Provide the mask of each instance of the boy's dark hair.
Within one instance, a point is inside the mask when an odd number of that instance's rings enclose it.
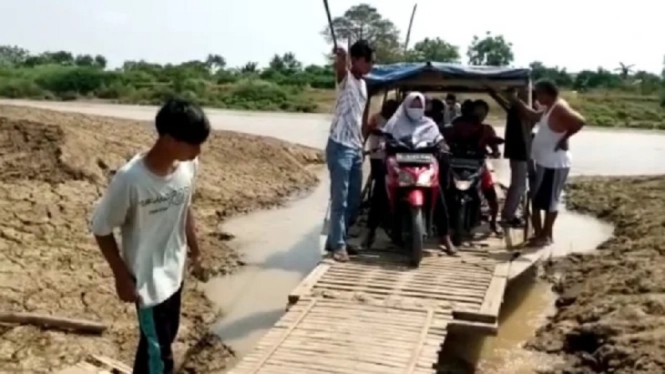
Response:
[[[559,93],[559,89],[558,88],[554,82],[546,79],[536,81],[535,86],[534,85],[535,90],[540,91],[553,97],[558,97]]]
[[[474,106],[476,107],[480,106],[481,107],[487,112],[489,112],[490,108],[488,103],[484,100],[480,99],[474,101]]]
[[[177,140],[194,145],[198,145],[204,143],[210,135],[211,127],[208,118],[199,106],[189,101],[179,98],[171,98],[161,107],[156,116],[155,122],[158,134],[161,136],[168,135]]]
[[[445,99],[446,101],[453,100],[451,101],[456,101],[456,95],[451,93],[450,93],[446,95]]]
[[[475,106],[473,101],[469,99],[466,99],[461,105],[461,115],[466,117],[473,116],[474,112],[474,108]]]
[[[374,53],[374,50],[369,44],[366,40],[360,40],[356,41],[351,47],[349,52],[352,59],[363,59],[367,62],[372,62],[373,57]]]
[[[445,108],[444,102],[437,98],[433,98],[431,101],[431,107],[433,111],[443,111]]]

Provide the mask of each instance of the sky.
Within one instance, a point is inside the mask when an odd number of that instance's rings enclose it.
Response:
[[[195,59],[203,59],[210,53],[222,55],[230,66],[240,66],[251,60],[265,66],[273,55],[291,51],[305,64],[324,62],[324,54],[330,50],[320,33],[327,23],[323,2],[318,0],[0,0],[0,45],[17,45],[35,52],[50,50],[66,50],[76,53],[101,54],[107,57],[111,66],[120,66],[124,60],[145,60],[163,63],[175,63]],[[485,0],[463,1],[419,0],[411,38],[412,42],[428,37],[439,37],[459,47],[465,61],[466,48],[475,35],[484,35],[486,31],[501,34],[513,44],[516,66],[525,66],[537,59],[547,65],[565,67],[571,72],[600,67],[615,69],[621,62],[635,65],[635,69],[659,73],[662,68],[665,46],[659,42],[665,33],[665,22],[661,22],[665,3],[655,0],[633,0],[629,2],[602,2],[598,0],[568,0],[546,1],[508,0],[499,1]],[[365,0],[385,17],[393,21],[405,36],[414,1],[401,0]],[[333,17],[340,15],[359,0],[328,0]]]

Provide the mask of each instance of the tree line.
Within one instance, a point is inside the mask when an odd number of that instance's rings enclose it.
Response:
[[[314,111],[316,107],[310,96],[303,94],[306,88],[333,89],[335,84],[330,64],[304,66],[293,53],[276,54],[264,68],[251,61],[241,66],[230,67],[221,54],[210,54],[203,59],[174,64],[160,64],[141,60],[124,62],[119,68],[108,69],[106,56],[83,54],[77,55],[67,51],[50,51],[36,54],[17,46],[0,46],[0,96],[15,98],[74,99],[80,97],[92,97],[138,103],[155,103],[175,94],[192,98],[206,105],[251,109]],[[360,4],[350,8],[341,16],[333,19],[333,25],[340,42],[349,44],[362,38],[375,45],[378,63],[431,61],[501,66],[510,65],[514,60],[512,44],[501,35],[495,35],[489,32],[481,36],[475,36],[468,47],[464,61],[459,48],[440,38],[425,38],[408,47],[399,41],[400,33],[392,21],[385,18],[372,5]],[[536,61],[530,64],[534,79],[550,78],[563,87],[579,91],[599,89],[614,89],[640,94],[655,94],[664,88],[662,76],[644,71],[635,71],[633,66],[622,64],[613,71],[600,68],[574,73]],[[323,36],[330,43],[330,31],[328,26],[321,31]]]
[[[484,36],[474,36],[467,49],[465,61],[462,57],[460,48],[440,38],[426,38],[416,43],[411,47],[400,42],[400,31],[392,21],[383,17],[376,8],[366,4],[360,4],[349,8],[343,15],[332,19],[332,25],[336,36],[348,45],[359,39],[365,39],[375,46],[377,59],[381,63],[435,61],[439,62],[462,63],[473,65],[506,66],[512,64],[515,58],[512,48],[512,44],[501,35],[495,35],[488,31]],[[612,71],[601,68],[584,70],[576,73],[567,72],[565,68],[546,66],[542,61],[534,61],[529,65],[534,79],[548,78],[563,87],[581,91],[596,89],[623,89],[638,93],[651,94],[660,90],[662,86],[662,76],[641,70],[635,70],[633,65],[626,64],[619,62],[617,68]],[[330,26],[326,26],[322,32],[323,37],[330,43],[332,42]]]

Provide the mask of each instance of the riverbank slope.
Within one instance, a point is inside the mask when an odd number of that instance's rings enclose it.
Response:
[[[615,225],[615,235],[592,253],[572,255],[556,263],[549,268],[560,296],[557,301],[557,313],[545,327],[541,328],[529,346],[538,350],[565,355],[566,365],[553,372],[560,373],[580,373],[653,374],[665,372],[665,220],[662,213],[665,209],[665,176],[647,177],[592,177],[576,179],[568,188],[567,203],[571,209],[594,215]]]

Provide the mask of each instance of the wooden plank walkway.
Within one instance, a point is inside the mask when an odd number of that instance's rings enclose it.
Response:
[[[485,334],[497,334],[500,307],[510,271],[509,253],[501,249],[503,239],[488,239],[483,242],[484,248],[463,248],[458,256],[452,257],[430,249],[417,270],[408,266],[405,256],[387,247],[380,250],[364,251],[347,263],[339,263],[329,260],[322,261],[290,294],[288,311],[272,330],[268,332],[255,349],[232,370],[231,374],[344,373],[435,373],[440,351],[448,331],[461,330]]]
[[[301,298],[263,338],[255,349],[232,370],[230,374],[283,373],[334,373],[341,374],[372,373],[435,373],[434,367],[447,332],[447,323],[453,319],[449,312],[443,308],[390,304],[380,301],[311,297]]]
[[[409,267],[405,255],[387,243],[387,238],[379,236],[373,250],[363,252],[346,263],[323,260],[288,296],[288,311],[272,330],[267,333],[255,349],[229,373],[242,374],[331,373],[335,374],[358,373],[382,374],[435,373],[441,348],[449,331],[461,331],[492,335],[497,333],[501,303],[509,280],[527,270],[539,258],[535,252],[514,268],[514,256],[506,248],[507,243],[517,245],[523,241],[523,230],[510,230],[504,238],[480,237],[473,241],[471,246],[463,246],[457,256],[447,256],[438,250],[428,249],[418,269]]]

